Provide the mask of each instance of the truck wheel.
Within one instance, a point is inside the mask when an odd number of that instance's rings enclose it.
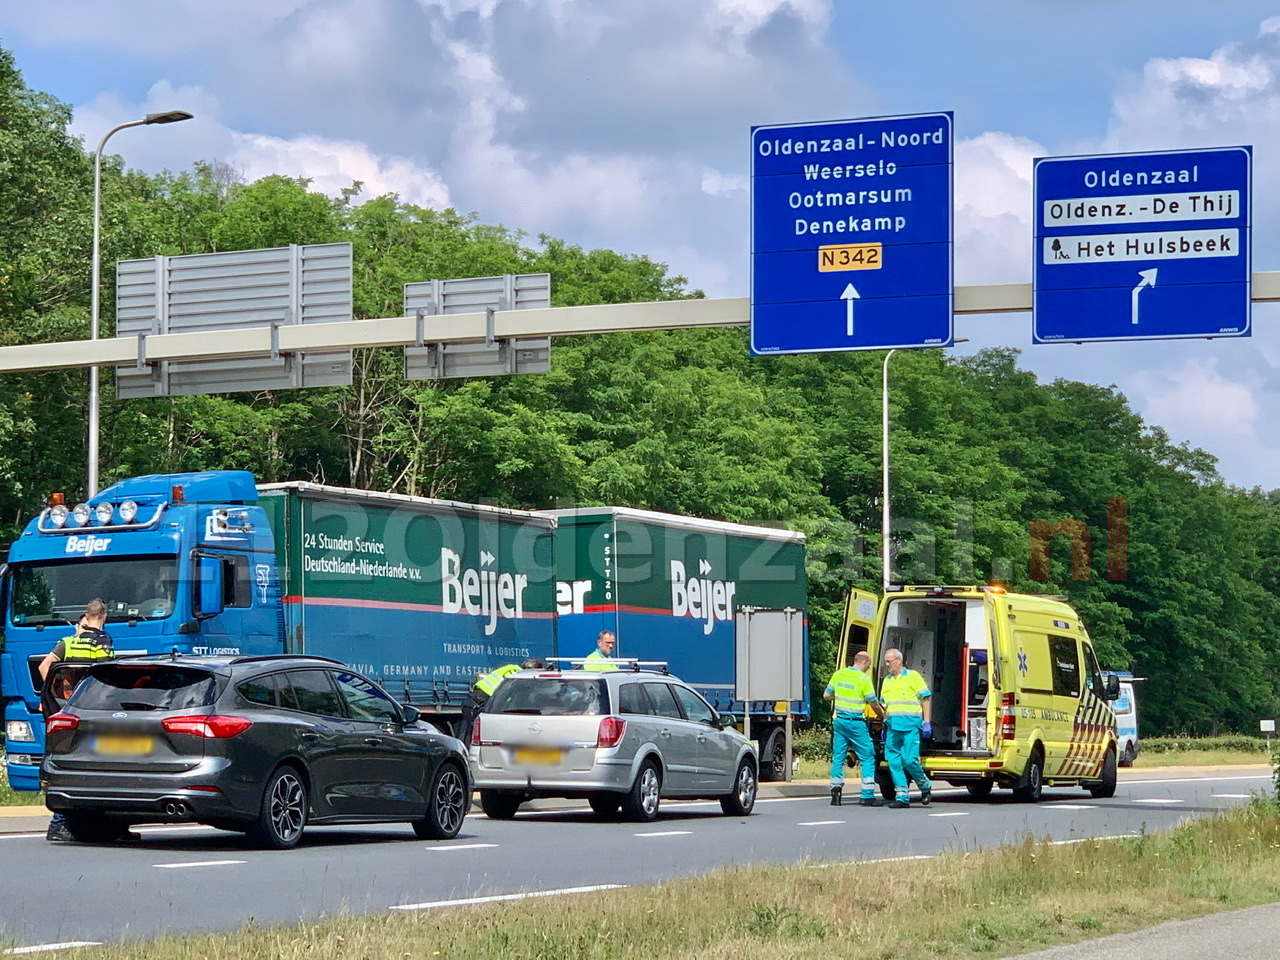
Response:
[[[113,822],[101,814],[84,812],[65,814],[65,825],[76,841],[84,843],[110,843],[122,838],[128,829],[127,825]]]
[[[745,759],[740,762],[734,778],[734,789],[732,793],[720,799],[720,804],[725,815],[732,816],[749,816],[753,810],[758,788],[756,772],[751,760]]]
[[[429,793],[426,816],[421,820],[412,823],[417,837],[424,839],[445,840],[454,838],[460,831],[469,803],[469,797],[466,787],[466,778],[455,763],[445,763],[439,767]]]
[[[629,820],[637,822],[653,822],[657,817],[661,796],[661,774],[654,760],[647,760],[640,769],[630,791],[626,794],[622,802],[622,810],[625,817]]]
[[[891,774],[887,768],[877,768],[876,777],[876,781],[882,796],[887,801],[891,801],[896,798],[896,793]]]
[[[614,793],[597,793],[589,796],[588,801],[594,813],[599,816],[608,818],[616,815],[623,801],[622,795]]]
[[[1093,798],[1102,799],[1114,797],[1117,787],[1118,777],[1116,752],[1113,746],[1107,752],[1103,765],[1101,778],[1096,781],[1087,782],[1086,787]]]
[[[971,797],[978,799],[985,799],[989,797],[993,790],[994,782],[990,780],[983,780],[979,781],[966,783],[965,787]]]
[[[480,797],[481,808],[488,818],[498,820],[508,820],[514,818],[518,809],[523,801],[519,794],[493,790],[480,790]]]
[[[264,848],[281,850],[295,847],[301,839],[309,808],[306,787],[298,770],[289,766],[282,766],[275,771],[267,781],[258,818],[245,830],[251,842]]]
[[[1125,747],[1123,755],[1119,761],[1119,766],[1124,767],[1131,767],[1135,761],[1137,752],[1135,747],[1132,741],[1127,741]]]
[[[1018,802],[1035,803],[1041,801],[1043,789],[1043,755],[1042,750],[1038,745],[1033,751],[1029,759],[1020,784],[1013,789],[1013,795]]]
[[[775,727],[760,740],[760,780],[767,782],[775,782],[784,781],[787,775],[786,762],[786,742],[784,729]]]

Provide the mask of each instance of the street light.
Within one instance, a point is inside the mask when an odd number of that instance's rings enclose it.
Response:
[[[882,367],[882,568],[882,592],[887,593],[891,584],[890,547],[891,535],[890,474],[889,429],[889,360],[898,350],[890,349],[885,356]],[[967,338],[956,338],[953,343],[969,342]]]
[[[118,131],[135,126],[181,122],[193,118],[192,114],[186,111],[174,110],[147,114],[144,118],[119,124],[108,131],[99,142],[95,155],[94,172],[93,224],[91,264],[91,340],[99,339],[100,303],[100,244],[101,158],[106,142]],[[98,492],[99,428],[99,367],[90,366],[87,498]]]

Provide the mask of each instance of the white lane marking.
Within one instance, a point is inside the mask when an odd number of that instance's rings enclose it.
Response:
[[[594,892],[626,888],[625,884],[600,884],[595,885],[479,897],[418,903],[392,906],[390,910],[419,910],[480,904],[494,902],[522,900],[532,898]]]
[[[813,826],[826,825],[843,824],[848,821],[842,820],[820,820],[818,821],[812,821],[798,822],[797,826]]]
[[[1056,810],[1075,811],[1097,809],[1096,805],[1080,804],[1053,803],[1044,805],[1045,810]]]
[[[945,812],[943,813],[934,813],[928,814],[928,816],[940,818],[947,817],[957,817],[968,816],[969,812]]]
[[[163,869],[172,869],[217,866],[245,864],[248,861],[232,859],[201,861],[154,864],[153,867]]]
[[[65,942],[17,947],[4,950],[5,955],[20,955],[74,948],[103,945],[99,941],[70,941]]]
[[[1252,794],[1223,793],[1219,794],[1211,794],[1212,797],[1217,798],[1244,799],[1248,799],[1252,797]]]
[[[890,863],[916,861],[932,859],[935,855],[910,855],[906,856],[865,860],[830,862],[810,865],[815,869],[827,869],[845,866],[859,866]]]
[[[1132,803],[1155,804],[1181,804],[1185,800],[1174,798],[1135,798],[1131,800]]]
[[[0,835],[0,840],[18,839],[25,838],[42,838],[46,836],[46,832],[39,832],[37,833],[17,833]]]
[[[497,843],[471,843],[440,845],[429,845],[427,849],[440,851],[477,849],[498,847]]]
[[[1124,839],[1131,839],[1137,836],[1137,834],[1127,834],[1125,835],[1108,835],[1093,837],[1083,837],[1051,841],[1051,845],[1066,845],[1096,841],[1104,841]]]
[[[1245,775],[1222,777],[1205,777],[1170,779],[1148,780],[1124,780],[1120,781],[1122,785],[1132,787],[1148,784],[1180,783],[1206,783],[1211,784],[1219,782],[1243,780],[1271,780],[1273,776],[1265,774],[1258,775]]]
[[[158,825],[136,827],[140,832],[147,833],[178,832],[215,832],[222,833],[226,831],[218,831],[214,828],[201,825]],[[0,840],[28,838],[42,838],[47,834],[43,832],[13,833],[0,834]]]
[[[675,830],[670,831],[659,831],[633,834],[634,836],[641,837],[662,837],[675,836],[690,835],[692,831]]]

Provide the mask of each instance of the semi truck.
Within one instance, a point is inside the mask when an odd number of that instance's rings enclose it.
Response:
[[[447,730],[455,723],[462,699],[477,673],[531,656],[546,658],[556,655],[554,519],[535,513],[298,482],[258,485],[247,471],[209,471],[125,479],[71,509],[57,494],[11,546],[0,589],[5,643],[0,661],[9,784],[16,790],[37,791],[44,739],[38,664],[72,629],[90,599],[102,598],[108,606],[108,630],[118,654],[313,654],[337,659],[381,680],[390,691]]]
[[[73,628],[89,599],[102,598],[108,606],[108,630],[118,654],[262,655],[303,653],[335,658],[373,677],[439,727],[457,733],[462,701],[478,673],[527,658],[586,657],[602,628],[619,635],[618,655],[666,661],[669,671],[692,683],[723,713],[741,716],[762,749],[762,777],[786,777],[787,721],[808,715],[806,601],[803,534],[615,508],[533,512],[297,482],[260,485],[244,470],[150,475],[121,481],[73,508],[57,493],[11,546],[0,588],[5,644],[0,664],[9,784],[16,790],[37,791],[44,739],[38,664]],[[807,684],[791,698],[762,700],[737,686],[749,634],[756,648],[795,651],[786,664]]]
[[[758,742],[761,780],[784,780],[790,774],[789,722],[809,718],[807,599],[804,534],[798,532],[700,519],[619,507],[588,507],[548,512],[557,520],[556,536],[558,640],[562,656],[581,659],[595,650],[598,633],[608,629],[618,640],[612,657],[656,662],[697,689],[719,712],[742,719],[745,733]]]

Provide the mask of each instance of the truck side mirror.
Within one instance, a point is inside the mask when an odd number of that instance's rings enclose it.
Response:
[[[197,593],[196,616],[202,619],[220,615],[224,609],[223,562],[215,557],[201,557],[198,561]]]
[[[1103,684],[1104,698],[1109,701],[1114,701],[1118,699],[1120,695],[1119,677],[1114,674],[1108,674],[1103,676]]]

